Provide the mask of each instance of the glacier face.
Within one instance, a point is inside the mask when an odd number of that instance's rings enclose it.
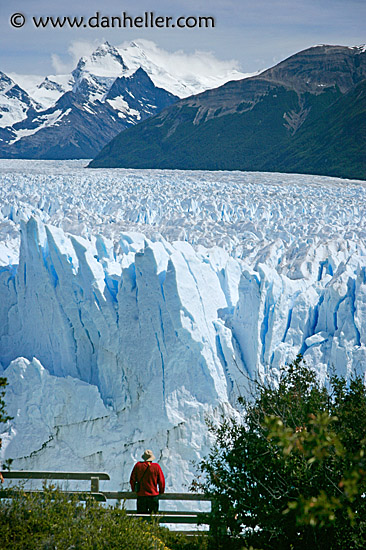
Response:
[[[346,375],[355,370],[363,373],[366,362],[366,306],[365,183],[313,176],[230,172],[195,172],[144,170],[85,170],[81,161],[4,161],[0,161],[1,186],[0,255],[0,360],[9,383],[7,395],[8,411],[14,417],[4,438],[3,455],[14,457],[16,467],[59,469],[104,469],[111,473],[114,487],[126,488],[130,468],[146,446],[154,449],[166,474],[169,489],[182,490],[192,477],[192,463],[208,450],[210,441],[205,428],[205,415],[216,416],[234,410],[237,393],[245,391],[248,376],[273,374],[300,351],[323,378],[331,367]]]

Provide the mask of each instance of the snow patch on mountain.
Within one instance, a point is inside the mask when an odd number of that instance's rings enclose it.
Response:
[[[59,124],[63,117],[67,117],[67,115],[71,112],[71,108],[70,108],[63,112],[59,109],[47,114],[41,114],[33,119],[33,123],[38,123],[35,128],[27,129],[20,129],[14,130],[15,136],[9,143],[13,143],[17,141],[23,137],[32,135],[44,128],[55,126]]]
[[[57,100],[66,92],[72,90],[73,80],[71,74],[61,75],[49,75],[45,77],[40,75],[23,75],[16,73],[9,73],[9,75],[19,86],[21,88],[27,92],[29,96],[33,98],[43,109],[47,109],[56,103]]]
[[[30,108],[37,109],[41,107],[22,89],[8,76],[1,72],[0,73],[0,127],[4,128],[22,120],[26,118],[27,113]]]
[[[235,61],[220,61],[207,52],[196,52],[192,54],[187,54],[182,51],[168,52],[158,47],[154,42],[142,38],[123,45],[118,48],[121,55],[130,71],[134,71],[141,67],[146,71],[156,86],[160,87],[182,98],[202,92],[208,89],[219,87],[230,80],[238,80],[252,76],[258,73],[244,73],[237,69]]]

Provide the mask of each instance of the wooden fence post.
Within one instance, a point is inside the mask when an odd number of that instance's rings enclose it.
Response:
[[[94,493],[99,493],[99,477],[91,477],[91,492]]]

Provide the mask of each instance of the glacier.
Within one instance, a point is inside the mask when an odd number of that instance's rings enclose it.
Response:
[[[211,443],[204,418],[219,419],[222,414],[235,414],[236,398],[247,391],[248,379],[277,375],[280,368],[301,352],[323,381],[330,370],[348,377],[352,372],[365,373],[366,360],[366,307],[365,182],[306,175],[162,170],[86,170],[84,161],[36,161],[0,160],[0,371],[9,381],[6,398],[8,413],[14,417],[3,434],[2,458],[13,457],[15,468],[106,470],[111,476],[113,489],[128,489],[129,472],[145,448],[153,448],[167,477],[167,490],[185,490],[194,476],[194,462],[208,452]]]

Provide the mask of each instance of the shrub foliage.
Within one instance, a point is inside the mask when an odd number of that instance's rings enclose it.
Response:
[[[240,544],[268,550],[306,549],[333,550],[366,548],[366,461],[364,451],[366,439],[366,392],[363,379],[356,375],[348,382],[342,377],[332,375],[325,385],[320,384],[314,372],[298,357],[290,366],[282,370],[278,383],[255,384],[251,399],[239,398],[242,413],[240,421],[224,417],[220,425],[208,425],[216,440],[210,453],[200,464],[199,486],[216,499],[214,522],[218,533],[224,533],[217,543],[217,547],[230,548],[225,533],[230,533],[232,542],[236,537]]]
[[[199,538],[190,540],[183,536],[171,533],[166,529],[159,527],[157,520],[153,518],[149,522],[127,515],[126,511],[118,506],[112,507],[105,507],[91,498],[85,502],[67,496],[53,487],[45,486],[40,494],[28,493],[20,489],[8,499],[0,499],[0,514],[1,550],[196,550],[205,548],[204,540]]]

